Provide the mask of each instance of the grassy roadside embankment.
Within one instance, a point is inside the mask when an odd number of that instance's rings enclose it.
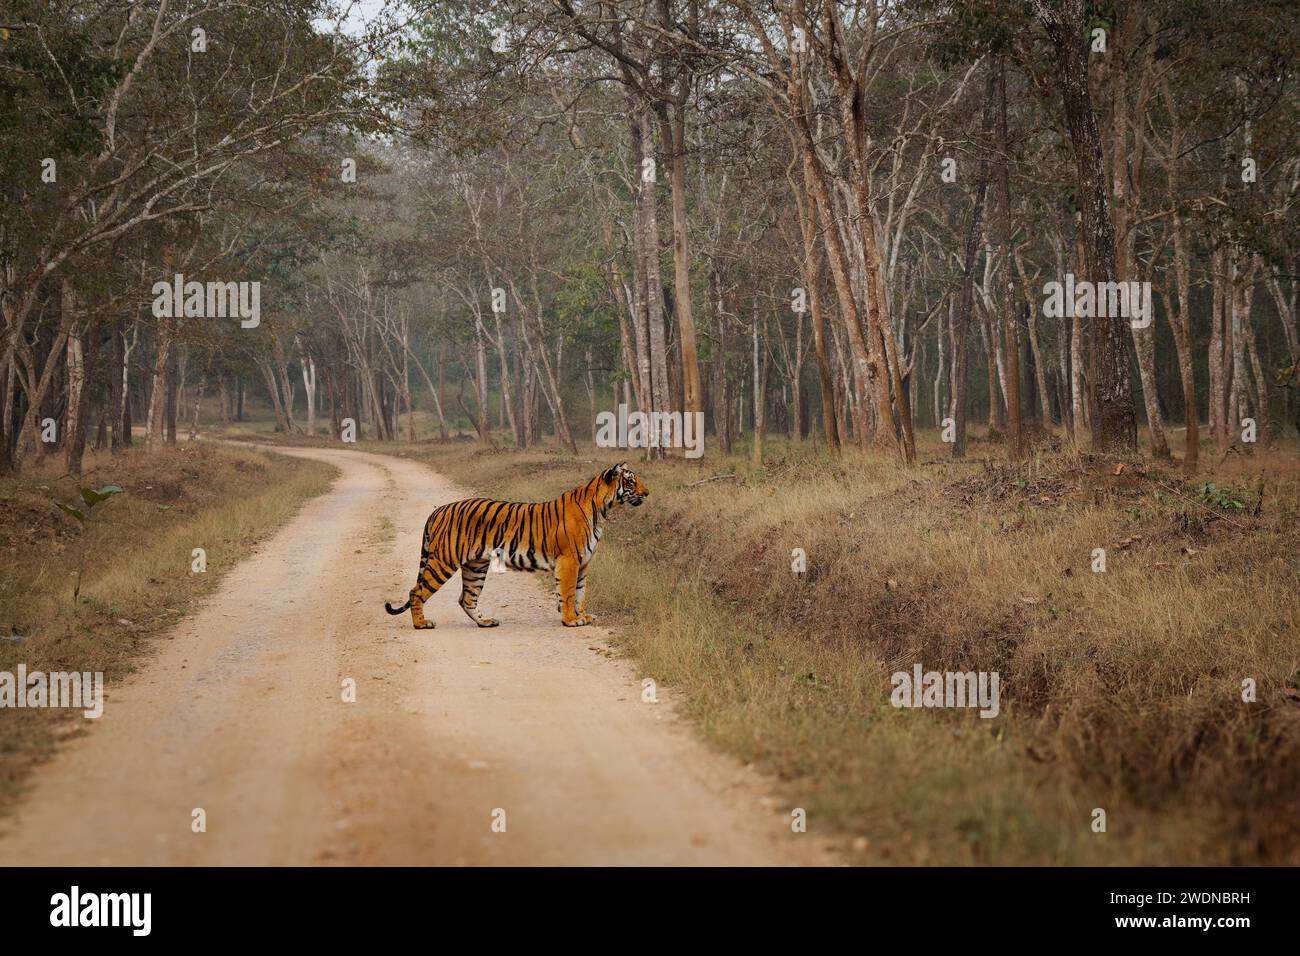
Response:
[[[0,671],[14,672],[21,662],[30,671],[104,672],[106,697],[148,648],[150,639],[186,615],[253,546],[290,518],[306,500],[327,490],[336,470],[321,463],[248,449],[193,443],[152,453],[136,448],[114,457],[86,455],[86,473],[79,483],[62,474],[61,455],[0,481],[0,635],[21,637],[25,640],[0,640]],[[86,728],[80,712],[43,708],[0,708],[0,812],[13,803],[30,768],[51,753],[60,739]],[[81,506],[77,484],[94,488],[116,484],[125,490],[93,508],[84,532],[54,502]],[[191,573],[194,548],[206,550],[206,573]],[[73,591],[84,545],[84,570],[79,598],[74,604]]]
[[[742,458],[654,462],[641,467],[653,493],[646,507],[614,518],[589,580],[590,610],[620,628],[619,642],[645,675],[675,689],[683,711],[713,744],[778,776],[786,800],[809,811],[810,827],[837,830],[851,861],[866,863],[1045,864],[1227,864],[1300,862],[1300,568],[1300,476],[1289,453],[1237,460],[1191,483],[1155,464],[1105,462],[1060,454],[1034,457],[1023,465],[947,463],[938,444],[923,448],[923,465],[909,470],[849,451],[839,463],[806,450],[774,446],[762,470]],[[422,460],[478,491],[516,499],[544,499],[584,480],[619,454],[583,447],[578,461],[554,450],[484,451],[470,444],[361,444],[363,448]],[[1001,679],[1001,714],[985,720],[968,711],[894,709],[889,674],[917,664],[931,671],[998,671]],[[790,571],[795,547],[807,552],[807,574]],[[1106,572],[1092,571],[1094,548],[1106,549]],[[1246,677],[1257,683],[1256,703],[1241,699]],[[1094,809],[1106,812],[1106,833],[1093,832]]]

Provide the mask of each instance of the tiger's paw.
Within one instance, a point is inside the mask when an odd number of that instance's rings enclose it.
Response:
[[[572,620],[563,620],[564,626],[573,627],[585,626],[593,623],[595,618],[591,615],[585,613]]]
[[[429,621],[412,624],[414,629],[434,629],[435,625],[433,622]]]
[[[493,628],[498,626],[500,622],[496,619],[484,618],[480,618],[477,622],[478,627],[483,628]]]

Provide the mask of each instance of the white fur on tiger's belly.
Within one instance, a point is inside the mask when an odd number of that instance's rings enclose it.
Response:
[[[529,557],[526,551],[506,552],[505,548],[497,548],[489,552],[490,563],[489,570],[494,572],[501,573],[508,571],[515,571],[532,572],[542,570],[553,570],[553,564],[546,556],[539,554],[534,554],[530,565]]]

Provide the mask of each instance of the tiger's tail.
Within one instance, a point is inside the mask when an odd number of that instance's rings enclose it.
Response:
[[[422,539],[421,558],[420,567],[424,568],[428,562],[429,554],[429,528],[434,516],[442,509],[437,509],[426,522],[425,530]],[[387,612],[391,615],[399,615],[411,608],[412,601],[409,596],[407,602],[401,606],[396,608],[386,601],[384,605]]]

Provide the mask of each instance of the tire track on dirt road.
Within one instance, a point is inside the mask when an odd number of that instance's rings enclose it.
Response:
[[[278,452],[326,461],[341,470],[338,481],[226,576],[216,594],[160,641],[138,673],[107,692],[104,716],[34,773],[29,791],[13,816],[0,823],[0,865],[591,864],[768,864],[829,862],[812,836],[791,834],[789,809],[776,807],[759,776],[706,749],[664,704],[644,704],[631,666],[592,651],[607,636],[599,627],[563,628],[541,575],[490,574],[481,605],[503,622],[498,629],[478,630],[458,608],[459,578],[453,578],[425,608],[437,630],[419,631],[383,612],[382,601],[403,598],[414,578],[423,522],[433,507],[468,494],[429,468],[396,458],[346,450],[281,447]],[[343,703],[341,685],[349,677],[356,681],[356,703]],[[191,832],[192,810],[206,813],[206,833]],[[492,832],[493,810],[505,810],[506,832]]]

